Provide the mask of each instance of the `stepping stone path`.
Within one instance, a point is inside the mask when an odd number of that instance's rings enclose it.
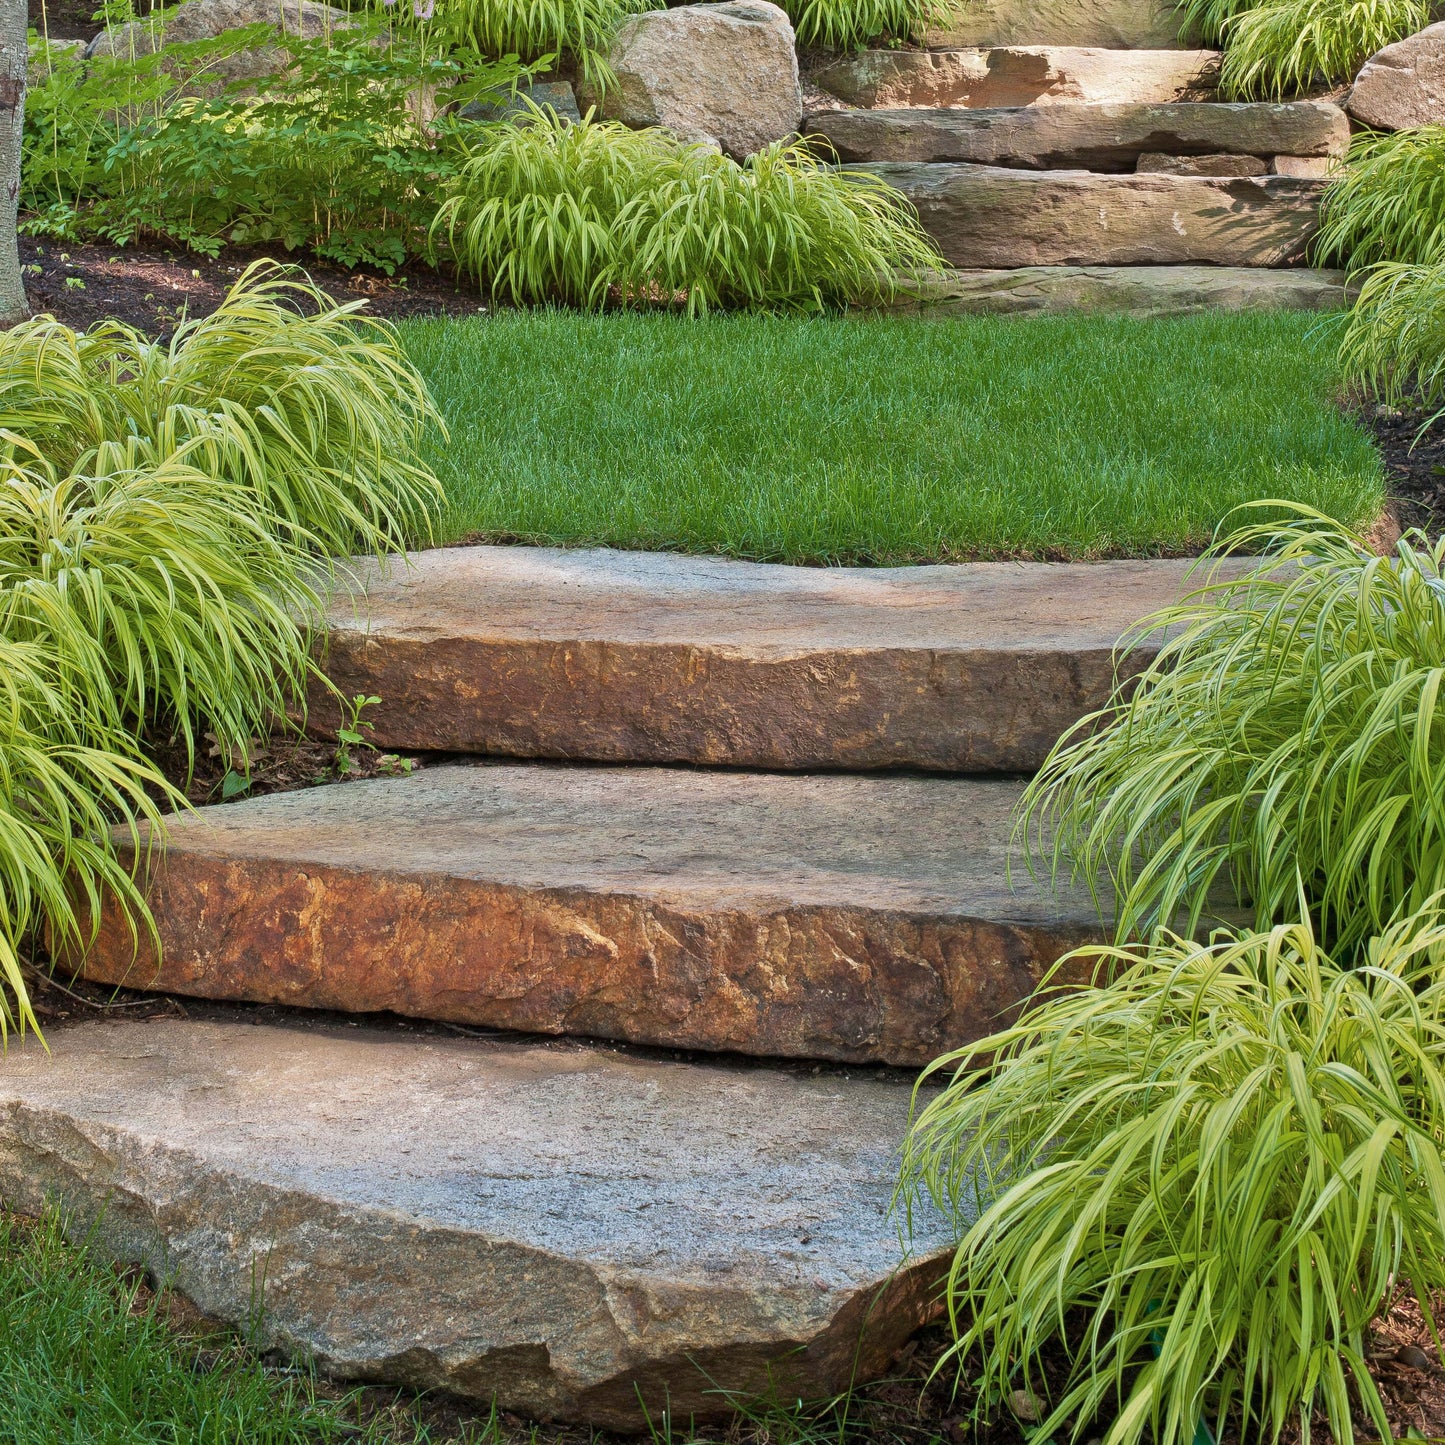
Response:
[[[920,1202],[906,1249],[892,1207],[897,1155],[910,1112],[915,1067],[1014,1018],[1044,972],[1101,926],[1087,887],[1049,888],[1009,854],[1016,801],[1055,737],[1109,697],[1112,648],[1131,626],[1190,587],[1183,561],[797,570],[668,555],[475,547],[432,551],[388,569],[361,563],[332,603],[328,667],[345,692],[378,693],[377,745],[470,754],[397,776],[206,807],[170,822],[167,841],[141,858],[161,951],[108,908],[80,970],[87,978],[221,1001],[197,1019],[62,1026],[0,1059],[0,1196],[24,1209],[56,1199],[103,1250],[168,1278],[217,1319],[259,1328],[261,1340],[345,1377],[447,1391],[536,1417],[635,1430],[670,1406],[675,1419],[727,1414],[728,1391],[820,1399],[886,1369],[900,1345],[935,1312],[952,1226]],[[261,1026],[236,1003],[291,1004],[290,1026]],[[347,1028],[319,1009],[373,1015]]]
[[[963,273],[899,298],[899,308],[931,315],[985,311],[1095,309],[1167,315],[1201,309],[1327,308],[1343,304],[1344,277],[1326,272],[1318,283],[1280,284],[1273,270],[1303,273],[1329,175],[1349,147],[1350,123],[1343,109],[1329,102],[1223,104],[1211,98],[1220,57],[1155,38],[1156,10],[1142,0],[1016,12],[1006,0],[969,15],[958,33],[932,33],[922,51],[858,51],[814,68],[808,80],[849,107],[815,109],[803,121],[819,152],[884,179],[910,199],[948,264]],[[1023,274],[1059,269],[1149,268],[1157,273],[1147,284]],[[1230,269],[1228,284],[1201,287],[1196,274],[1201,265]]]

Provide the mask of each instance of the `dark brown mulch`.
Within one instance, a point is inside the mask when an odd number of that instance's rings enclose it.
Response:
[[[266,257],[303,266],[316,285],[340,302],[365,300],[369,314],[391,319],[431,315],[476,316],[490,309],[467,284],[444,272],[413,262],[391,278],[365,267],[351,271],[280,248],[228,248],[215,260],[172,248],[67,242],[21,237],[21,265],[41,269],[25,271],[26,287],[33,312],[49,314],[79,330],[105,319],[118,319],[160,339],[171,333],[184,315],[195,317],[210,314],[251,262]]]
[[[100,5],[100,0],[28,0],[28,25],[53,40],[70,39],[90,39],[98,33],[102,26],[93,18]],[[138,11],[145,11],[148,7],[143,3],[137,6]]]
[[[1359,411],[1361,421],[1372,434],[1384,457],[1387,491],[1401,526],[1420,528],[1435,537],[1445,532],[1445,418],[1433,423],[1422,432],[1428,414],[1417,407],[1392,407],[1370,404]]]

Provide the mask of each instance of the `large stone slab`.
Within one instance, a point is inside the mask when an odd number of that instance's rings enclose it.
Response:
[[[1351,115],[1364,126],[1387,131],[1445,124],[1445,22],[1440,22],[1378,51],[1361,69],[1345,103]]]
[[[970,0],[947,26],[930,27],[923,38],[930,48],[977,46],[1035,45],[1084,46],[1134,50],[1180,46],[1181,17],[1172,0]]]
[[[1186,315],[1204,311],[1305,310],[1339,310],[1350,304],[1344,271],[1295,268],[1245,268],[1218,266],[1156,267],[1152,266],[1088,267],[1053,266],[995,270],[951,271],[913,296],[900,300],[893,309],[926,317],[956,315],[1061,312],[1105,312],[1159,316]]]
[[[801,118],[802,104],[793,28],[786,12],[767,0],[726,0],[722,3],[690,4],[628,16],[619,27],[608,57],[614,76],[601,93],[583,88],[582,105],[597,104],[602,115],[635,127],[663,126],[689,141],[713,144],[740,161],[774,141],[796,134]]]
[[[355,594],[342,590],[330,607],[326,670],[345,696],[381,696],[369,713],[378,746],[624,762],[673,762],[775,768],[915,766],[960,771],[1035,769],[1062,731],[1106,701],[1114,679],[1112,651],[1124,631],[1186,590],[1187,561],[1129,561],[1075,565],[996,563],[886,568],[804,568],[652,553],[512,547],[465,547],[415,553],[404,568],[357,563]],[[321,689],[314,690],[312,718],[320,733],[335,725]]]
[[[52,1057],[30,1041],[0,1059],[0,1190],[8,1207],[33,1210],[59,1198],[72,1229],[120,1261],[147,1266],[211,1314],[342,1377],[451,1392],[525,1414],[631,1430],[651,1419],[725,1414],[724,1390],[792,1395],[829,1396],[880,1370],[929,1312],[947,1233],[926,1207],[913,1213],[917,1257],[906,1261],[888,1207],[911,1094],[907,1082],[644,1060],[578,1047],[531,1047],[353,1029],[302,1031],[246,1023],[90,1024],[51,1033]]]
[[[1349,121],[1342,109],[1322,101],[1288,104],[1187,103],[1158,105],[1081,103],[1022,109],[919,109],[822,111],[810,114],[805,125],[845,161],[960,162],[1033,170],[1082,169],[1097,172],[1133,172],[1143,154],[1160,152],[1175,156],[1230,154],[1253,157],[1339,155],[1349,147]]]
[[[112,915],[83,965],[87,978],[214,998],[402,1014],[522,1030],[759,1055],[918,1064],[990,1030],[1025,998],[1061,953],[1097,932],[1097,915],[1083,887],[1056,898],[1017,861],[1009,878],[1011,816],[1022,787],[1016,780],[725,773],[688,770],[459,764],[427,768],[411,777],[352,783],[206,808],[172,822],[164,858],[154,858],[150,893],[163,959]]]
[[[1035,172],[966,164],[868,163],[859,166],[899,189],[917,208],[922,223],[950,265],[964,269],[1060,265],[1173,265],[1203,263],[1237,266],[1281,266],[1299,262],[1318,223],[1318,209],[1325,182],[1274,175],[1224,178],[1159,175],[1103,175],[1077,171]]]
[[[1059,45],[1032,45],[944,50],[864,50],[840,55],[812,71],[812,83],[853,105],[871,108],[956,106],[973,107],[1047,106],[1077,102],[1164,103],[1198,98],[1213,91],[1221,58],[1218,52],[1194,50],[1121,50]]]

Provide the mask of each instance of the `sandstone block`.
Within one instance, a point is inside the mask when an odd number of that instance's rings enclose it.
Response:
[[[1363,125],[1376,129],[1393,130],[1445,124],[1445,21],[1429,26],[1412,36],[1383,48],[1368,60],[1359,73],[1345,103],[1350,114]]]
[[[1218,52],[1191,50],[1117,50],[1061,45],[1020,45],[928,51],[888,50],[857,51],[834,58],[811,74],[812,83],[853,105],[868,108],[959,106],[982,108],[1052,105],[1073,102],[1128,103],[1167,103],[1204,95],[1214,90],[1220,58]]]
[[[620,27],[608,58],[616,77],[600,98],[600,114],[634,127],[663,126],[687,140],[716,145],[739,161],[772,142],[797,133],[802,117],[802,102],[792,24],[784,11],[766,0],[729,0],[712,4],[690,4],[628,17]]]
[[[923,37],[928,48],[1046,44],[1097,47],[1134,51],[1177,47],[1183,44],[1179,11],[1169,0],[972,0],[947,27],[931,27]]]
[[[452,1393],[530,1416],[632,1431],[658,1419],[726,1415],[725,1391],[828,1397],[885,1368],[901,1343],[932,1314],[948,1231],[927,1206],[913,1211],[914,1255],[905,1256],[889,1206],[910,1096],[909,1082],[646,1060],[574,1046],[534,1047],[343,1028],[312,1031],[226,1022],[165,1021],[55,1029],[50,1057],[30,1040],[0,1058],[0,1185],[7,1207],[33,1211],[60,1199],[73,1234],[122,1263],[147,1267],[212,1315],[340,1378]]]
[[[1156,175],[1104,175],[1065,171],[1031,172],[965,164],[870,163],[861,167],[896,187],[917,207],[923,225],[951,265],[964,269],[1060,265],[1171,265],[1205,263],[1233,266],[1280,266],[1299,261],[1317,225],[1322,182],[1279,176],[1223,178]]]
[[[1161,153],[1169,157],[1212,158],[1222,155],[1259,160],[1253,168],[1177,171],[1181,174],[1264,175],[1267,159],[1281,153],[1326,157],[1344,153],[1349,143],[1349,120],[1339,107],[1318,101],[1287,104],[1227,104],[1219,103],[1121,104],[1080,102],[1039,108],[848,110],[819,112],[807,118],[809,131],[822,137],[844,161],[960,162],[1009,168],[1127,173],[1135,170],[1141,156]]]
[[[1270,170],[1274,174],[1314,179],[1324,179],[1334,174],[1342,165],[1341,159],[1336,156],[1315,156],[1277,155],[1272,160]]]
[[[1146,151],[1139,156],[1135,169],[1139,174],[1162,174],[1204,176],[1249,176],[1270,173],[1271,169],[1263,157],[1228,154],[1200,155],[1172,155]]]

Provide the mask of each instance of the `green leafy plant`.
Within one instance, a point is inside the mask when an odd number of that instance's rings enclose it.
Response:
[[[1445,578],[1445,546],[1412,533],[1384,558],[1329,520],[1308,513],[1291,524],[1248,527],[1215,548],[1205,563],[1222,563],[1232,550],[1267,552],[1237,573],[1211,571],[1199,592],[1142,622],[1128,644],[1163,643],[1138,678],[1058,744],[1026,792],[1019,831],[1059,872],[1069,866],[1113,884],[1120,936],[1145,935],[1160,923],[1192,933],[1227,886],[1261,929],[1296,918],[1302,898],[1337,957],[1345,959],[1378,930],[1445,888]]]
[[[951,1077],[918,1113],[905,1144],[902,1191],[924,1190],[953,1218],[961,1237],[946,1281],[957,1365],[981,1352],[984,1383],[1005,1397],[1020,1384],[1049,1403],[1036,1435],[1047,1440],[1070,1421],[1076,1440],[1102,1411],[1117,1411],[1103,1445],[1190,1445],[1201,1418],[1271,1442],[1292,1424],[1308,1439],[1311,1412],[1324,1411],[1334,1440],[1351,1445],[1353,1390],[1382,1438],[1391,1431],[1365,1362],[1367,1325],[1406,1281],[1430,1319],[1430,1292],[1445,1286],[1445,982],[1445,926],[1430,913],[1398,924],[1360,950],[1357,967],[1341,967],[1321,950],[1307,922],[1199,945],[1165,934],[1150,948],[1085,951],[1106,981],[1099,989],[1050,993],[1021,1022],[929,1067]],[[1036,1364],[1040,1348],[1060,1340],[1072,1369],[1053,1400]]]
[[[1348,82],[1371,53],[1428,25],[1434,11],[1430,0],[1264,0],[1183,0],[1180,7],[1184,31],[1197,30],[1206,42],[1224,45],[1219,85],[1226,98],[1283,97],[1321,82],[1333,85]]]
[[[1384,263],[1369,270],[1349,318],[1339,353],[1347,380],[1393,405],[1413,403],[1433,412],[1422,425],[1427,427],[1438,419],[1445,404],[1445,264],[1423,265]]]
[[[1353,141],[1344,173],[1328,188],[1323,205],[1321,228],[1315,243],[1315,258],[1321,263],[1340,263],[1357,270],[1382,262],[1430,263],[1445,259],[1445,127],[1426,127],[1388,134],[1363,133]]]
[[[475,148],[448,188],[433,231],[444,236],[462,266],[493,292],[520,302],[560,300],[595,309],[610,300],[623,304],[684,304],[693,314],[721,306],[814,310],[893,289],[898,273],[934,271],[940,260],[903,197],[869,175],[827,168],[799,147],[775,143],[741,165],[705,147],[688,145],[660,129],[634,130],[588,117],[579,125],[566,125],[551,112],[535,109],[530,124],[498,127]]]
[[[793,21],[798,44],[849,50],[880,39],[921,39],[928,26],[948,25],[965,8],[960,0],[789,0],[785,7]]]
[[[342,721],[336,732],[337,746],[334,757],[335,770],[339,776],[346,776],[357,769],[351,750],[358,747],[374,751],[374,747],[365,734],[374,731],[374,725],[361,717],[364,710],[381,702],[381,697],[358,694],[348,700],[342,700]]]

